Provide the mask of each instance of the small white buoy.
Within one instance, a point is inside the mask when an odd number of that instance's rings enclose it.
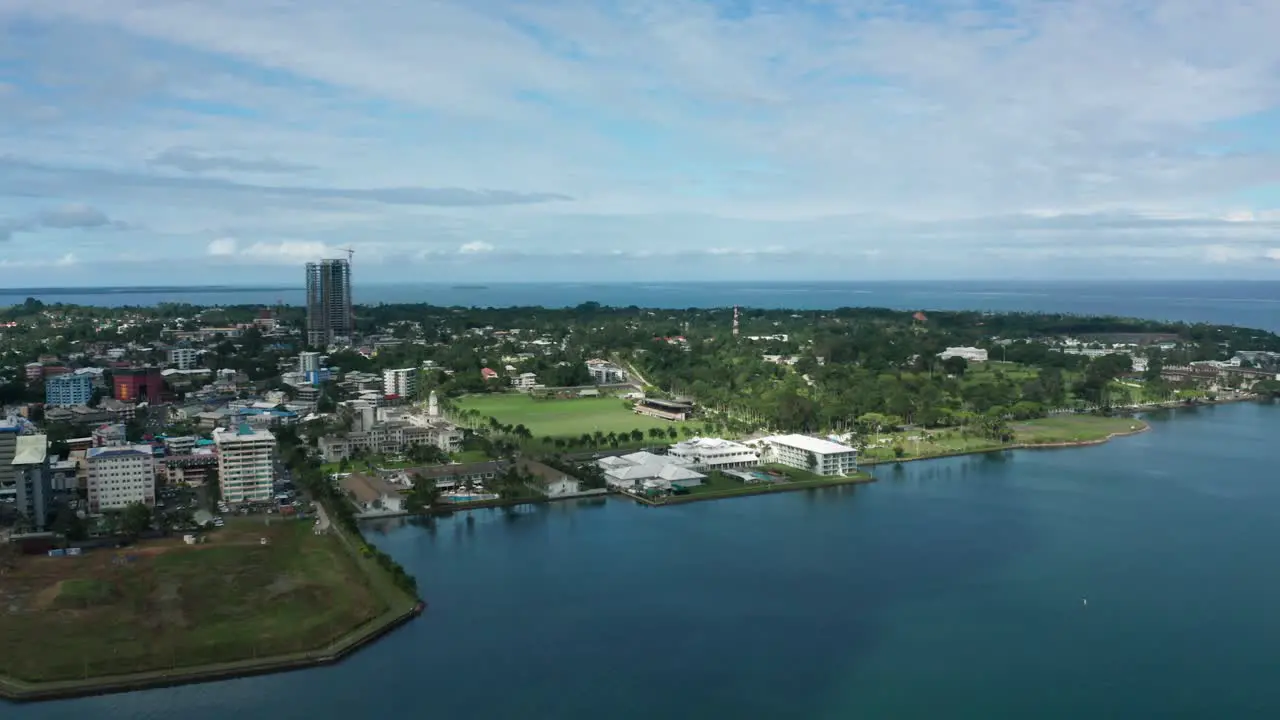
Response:
[[[1087,606],[1088,602],[1087,598],[1083,598],[1085,599],[1082,599],[1082,605]]]

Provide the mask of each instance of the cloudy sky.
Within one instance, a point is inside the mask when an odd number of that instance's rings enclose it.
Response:
[[[302,262],[354,250],[357,277],[369,281],[713,279],[1082,278],[1280,278],[1280,3],[1275,0],[903,0],[0,0],[0,286],[300,282]]]

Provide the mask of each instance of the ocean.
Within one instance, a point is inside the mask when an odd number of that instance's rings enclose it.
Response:
[[[565,719],[733,718],[739,720],[882,718],[911,719],[1280,718],[1280,616],[1274,611],[1280,592],[1280,495],[1272,441],[1280,431],[1280,403],[1250,403],[1162,412],[1151,417],[1153,431],[1089,448],[1017,451],[879,467],[873,484],[655,508],[614,500],[466,512],[448,518],[381,521],[368,527],[369,537],[416,574],[430,605],[423,617],[336,667],[106,697],[0,708],[5,720],[106,718],[220,720],[230,717]]]
[[[743,306],[769,308],[826,309],[841,307],[883,307],[907,310],[977,310],[999,312],[1060,312],[1087,315],[1115,315],[1163,320],[1228,324],[1280,331],[1280,282],[1165,281],[1103,282],[1060,281],[1054,282],[988,281],[837,282],[579,283],[501,283],[482,286],[455,286],[443,284],[360,284],[357,276],[353,291],[354,301],[361,304],[396,303],[429,303],[437,305],[495,307],[518,306],[568,307],[591,301],[605,305],[671,308]],[[304,292],[301,285],[288,287],[20,288],[0,289],[0,305],[20,303],[28,296],[45,301],[107,306],[148,305],[169,301],[203,305],[256,304],[302,304]]]

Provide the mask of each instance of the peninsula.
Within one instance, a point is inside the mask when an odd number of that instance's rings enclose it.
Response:
[[[445,308],[422,305],[352,306],[340,309],[167,304],[120,308],[50,305],[33,298],[0,311],[0,407],[0,645],[0,663],[0,696],[37,699],[211,679],[331,662],[421,612],[417,581],[361,535],[359,519],[612,495],[655,506],[869,481],[875,464],[1017,448],[1089,444],[1147,429],[1138,411],[1184,404],[1256,398],[1280,393],[1280,337],[1260,330],[1113,318],[844,308],[826,311],[608,308],[591,302],[574,308]]]

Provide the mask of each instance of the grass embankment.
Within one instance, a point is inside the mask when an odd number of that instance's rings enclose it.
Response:
[[[860,460],[870,463],[912,460],[992,451],[1001,449],[1043,446],[1091,444],[1106,441],[1109,437],[1143,431],[1148,427],[1144,421],[1129,417],[1115,417],[1091,415],[1063,415],[1015,422],[1009,426],[1015,435],[1013,441],[1007,443],[965,432],[961,429],[923,430],[874,436],[860,455]],[[902,448],[902,455],[898,456],[895,448]]]
[[[664,430],[674,427],[679,431],[686,423],[673,422],[635,413],[621,399],[614,397],[563,399],[535,399],[525,394],[511,393],[507,394],[475,395],[463,397],[458,402],[459,408],[477,411],[482,417],[494,417],[501,423],[514,426],[523,425],[531,432],[537,442],[544,437],[574,439],[584,434],[603,433],[629,433],[639,429],[645,435],[641,441],[626,440],[627,445],[651,444],[659,441],[649,435],[650,429],[657,428]],[[670,442],[675,441],[668,436],[661,441]]]
[[[90,551],[79,557],[9,557],[0,591],[0,673],[21,682],[10,684],[57,683],[74,695],[76,682],[141,673],[173,674],[222,667],[231,675],[239,665],[277,656],[296,656],[301,665],[309,653],[331,651],[380,629],[380,620],[401,616],[413,603],[372,560],[361,558],[341,533],[313,536],[311,522],[234,520],[203,545],[187,546],[178,538],[123,549]]]

